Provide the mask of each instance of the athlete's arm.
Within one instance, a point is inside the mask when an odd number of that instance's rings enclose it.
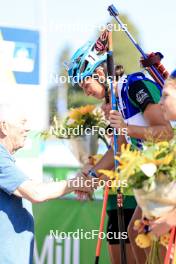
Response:
[[[173,137],[173,133],[172,128],[169,122],[164,119],[164,117],[160,104],[157,104],[150,92],[147,88],[142,82],[139,81],[129,87],[129,97],[141,111],[143,114],[144,118],[148,124],[148,126],[144,126],[128,125],[127,130],[128,128],[128,134],[130,137],[137,138],[145,140],[151,138],[157,140],[169,140]],[[116,111],[111,111],[110,114],[110,122],[111,126],[116,128],[117,129],[121,128],[126,127],[126,125],[123,120],[120,114]]]
[[[142,81],[138,81],[130,85],[128,93],[129,93],[129,98],[138,106],[144,117],[149,126],[147,127],[141,127],[139,130],[139,127],[135,126],[129,126],[128,130],[129,136],[136,138],[145,139],[151,138],[150,137],[150,135],[153,139],[162,140],[170,140],[173,136],[172,128],[169,122],[164,119],[164,116],[162,110],[161,105],[157,103],[160,100],[156,98],[157,96],[158,98],[157,91],[154,86],[153,89],[149,89],[147,85],[143,82]]]
[[[147,127],[142,127],[131,125],[128,126],[128,135],[135,138],[143,139],[145,140],[150,138],[158,140],[168,140],[172,139],[173,135],[173,131],[171,126],[169,122],[164,119],[163,113],[160,105],[158,104],[148,104],[143,114],[146,121],[148,122],[149,126]]]

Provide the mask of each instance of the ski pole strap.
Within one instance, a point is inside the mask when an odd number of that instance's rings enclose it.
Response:
[[[108,84],[106,80],[105,83],[105,103],[108,104],[110,103],[109,93]]]
[[[155,52],[157,53],[151,52],[153,53],[150,53],[146,59],[142,58],[140,62],[141,62],[141,63],[144,68],[151,67],[152,65],[155,66],[159,73],[160,73],[164,80],[168,78],[169,77],[169,73],[166,69],[161,62],[161,60],[165,57],[159,52]]]
[[[117,195],[117,203],[118,207],[123,207],[123,194],[119,191],[121,190],[118,190]]]
[[[108,77],[110,81],[113,81],[114,75],[114,65],[113,56],[113,52],[112,51],[108,51],[107,58],[107,65]]]
[[[149,67],[153,65],[157,65],[156,64],[158,65],[160,63],[164,56],[159,52],[154,53],[154,52],[151,53],[147,56],[149,57],[145,59],[143,58],[141,59],[141,63],[143,67]]]

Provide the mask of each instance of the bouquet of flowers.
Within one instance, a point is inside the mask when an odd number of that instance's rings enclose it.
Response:
[[[99,131],[99,129],[105,129],[106,125],[106,122],[103,116],[103,113],[99,110],[93,105],[85,105],[87,106],[82,106],[78,108],[75,108],[71,109],[68,115],[60,124],[56,117],[54,117],[53,124],[50,129],[51,129],[51,133],[57,137],[58,138],[64,138],[68,139],[73,138],[85,135],[87,131],[88,132],[90,133],[90,132],[93,128],[96,135]]]
[[[60,122],[58,120],[56,117],[54,117],[53,124],[50,128],[49,132],[47,131],[43,133],[44,137],[53,136],[60,139],[69,139],[69,145],[71,150],[75,156],[84,166],[88,161],[88,157],[97,153],[98,145],[98,138],[100,138],[106,143],[105,133],[105,129],[107,125],[102,112],[93,105],[85,105],[87,106],[82,106],[78,108],[71,109],[66,118]]]
[[[143,151],[135,150],[131,151],[129,145],[125,148],[123,145],[120,157],[117,157],[119,164],[118,170],[120,179],[127,179],[128,187],[133,189],[134,194],[139,205],[141,207],[144,214],[147,218],[160,217],[165,213],[173,209],[176,205],[176,194],[175,190],[176,186],[176,149],[175,138],[170,142],[146,143]]]
[[[139,233],[136,238],[136,243],[139,247],[144,248],[150,247],[151,248],[147,264],[155,264],[162,263],[159,254],[159,245],[161,244],[167,247],[173,246],[169,241],[172,234],[169,233],[157,238],[149,232],[150,221],[159,217],[172,210],[176,207],[176,141],[175,138],[169,142],[165,141],[156,143],[152,142],[146,142],[142,151],[136,149],[132,150],[130,145],[122,146],[120,156],[115,157],[119,163],[115,173],[111,173],[107,171],[100,171],[107,176],[109,176],[115,180],[120,179],[120,181],[126,179],[128,188],[133,191],[138,204],[141,208],[143,213],[143,219],[139,219],[135,222],[134,227]],[[176,253],[174,258],[176,261]]]
[[[170,233],[167,233],[163,235],[158,238],[153,235],[149,232],[147,232],[147,228],[149,225],[149,221],[145,218],[141,219],[139,219],[135,220],[134,225],[134,231],[135,229],[138,233],[138,235],[136,237],[135,241],[138,247],[145,249],[150,247],[150,251],[146,264],[159,264],[163,263],[162,259],[160,255],[160,245],[161,245],[167,248],[170,242]]]

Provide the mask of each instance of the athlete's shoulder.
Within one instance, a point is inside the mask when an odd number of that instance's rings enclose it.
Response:
[[[128,83],[130,85],[135,82],[137,81],[141,81],[146,79],[146,75],[145,77],[144,73],[140,72],[136,72],[131,74],[130,73],[127,77]]]
[[[146,78],[144,74],[142,75],[137,73],[133,76],[132,76],[128,86],[128,95],[129,99],[134,105],[140,109],[143,113],[148,105],[149,104],[154,104],[158,102],[160,98],[160,92],[157,86],[158,85],[148,78]]]

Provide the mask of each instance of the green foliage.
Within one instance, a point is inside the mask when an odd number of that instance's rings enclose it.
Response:
[[[49,124],[51,124],[54,116],[57,116],[57,100],[58,88],[59,87],[55,86],[49,89],[49,103],[48,101],[49,105]]]
[[[139,61],[140,57],[140,54],[131,42],[127,36],[126,33],[121,30],[116,21],[112,20],[113,25],[115,23],[114,29],[118,31],[113,31],[113,46],[114,60],[115,64],[121,64],[124,66],[126,73],[130,73],[141,70],[140,69]],[[130,19],[125,15],[120,15],[120,18],[127,27],[128,30],[134,38],[138,41],[139,39],[139,35],[137,29]]]
[[[70,88],[68,91],[68,109],[73,108],[79,107],[82,106],[89,104],[91,104],[96,105],[100,103],[100,101],[95,99],[96,98],[85,96],[85,95],[82,91],[83,90],[79,89],[79,87],[77,91],[72,91]]]
[[[55,82],[56,82],[49,90],[49,124],[51,124],[54,116],[58,116],[59,118],[59,114],[57,111],[57,102],[59,99],[59,90],[62,90],[63,88],[63,94],[61,95],[64,95],[66,102],[67,100],[67,90],[69,89],[70,85],[68,82],[64,83],[60,83],[60,76],[65,76],[63,77],[67,78],[67,72],[64,66],[64,62],[67,61],[69,61],[70,57],[70,48],[67,46],[66,46],[61,53],[60,57],[59,58],[57,68],[58,66],[58,74],[57,72],[58,77]]]

